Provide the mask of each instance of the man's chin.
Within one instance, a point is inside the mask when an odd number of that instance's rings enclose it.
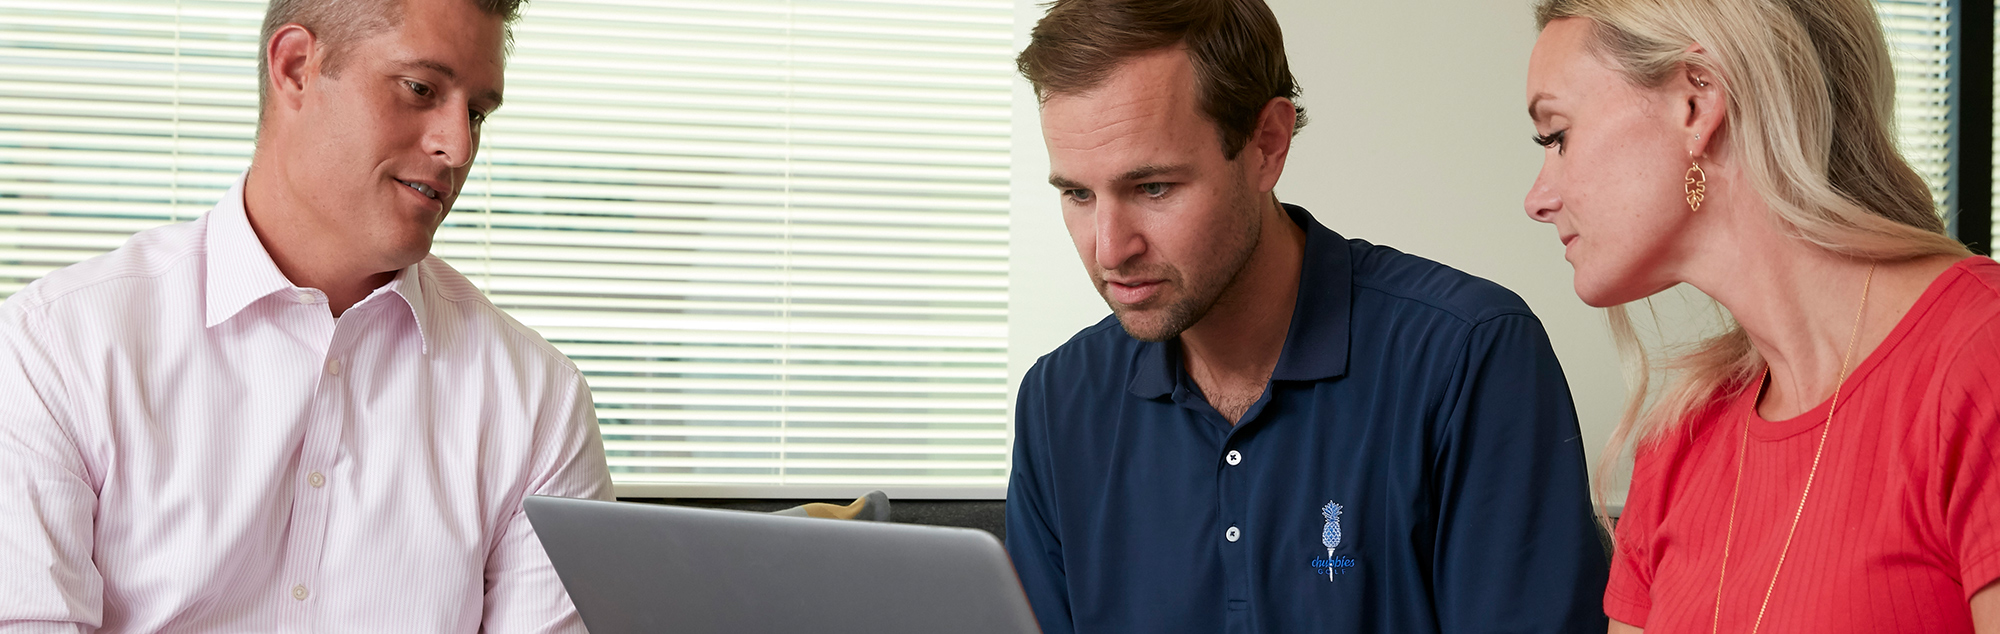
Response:
[[[1141,341],[1154,342],[1162,342],[1169,341],[1177,337],[1185,330],[1185,326],[1176,327],[1168,317],[1167,311],[1160,309],[1145,310],[1129,309],[1121,309],[1114,306],[1113,311],[1128,336]]]

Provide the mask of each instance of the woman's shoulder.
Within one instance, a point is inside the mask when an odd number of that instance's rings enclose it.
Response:
[[[1915,349],[1927,352],[1917,356],[1916,360],[1935,359],[1919,365],[1937,364],[1934,371],[1942,372],[1946,384],[1975,380],[1984,388],[2000,363],[2000,264],[1987,257],[1975,256],[1962,260],[1938,276],[1914,309],[1926,312],[1912,330],[1912,335],[1929,341],[1921,343]]]
[[[2000,322],[2000,263],[1983,256],[1973,256],[1961,260],[1937,276],[1912,310],[1922,310],[1938,317],[1935,321],[1937,328],[1930,329],[1934,335],[1956,339],[1971,336],[1992,336],[1992,325]]]
[[[1634,482],[1643,478],[1662,484],[1673,480],[1684,471],[1690,459],[1714,443],[1728,425],[1730,414],[1745,396],[1744,388],[1739,385],[1725,385],[1712,394],[1701,404],[1692,408],[1685,414],[1649,434],[1636,445],[1634,456]]]

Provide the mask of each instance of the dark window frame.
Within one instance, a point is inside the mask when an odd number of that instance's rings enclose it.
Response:
[[[1993,160],[1994,0],[1957,0],[1952,5],[1951,48],[1951,172],[1946,216],[1947,228],[1951,235],[1976,253],[1983,255],[1991,254],[1993,221]]]

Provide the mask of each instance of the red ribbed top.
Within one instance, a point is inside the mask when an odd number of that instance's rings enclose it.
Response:
[[[2000,578],[2000,263],[1977,256],[1962,261],[1936,279],[1887,338],[1846,380],[1811,492],[1759,632],[1971,634],[1968,597]],[[1789,420],[1767,422],[1756,414],[1753,389],[1689,420],[1686,427],[1641,447],[1617,537],[1617,550],[1604,602],[1607,615],[1655,634],[1711,631],[1740,446],[1746,447],[1720,619],[1721,632],[1750,632],[1764,597],[1812,464],[1830,402]]]

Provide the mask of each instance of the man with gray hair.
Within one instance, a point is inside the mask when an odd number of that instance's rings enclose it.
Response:
[[[574,365],[534,332],[506,316],[428,249],[473,165],[482,122],[501,102],[509,31],[521,0],[274,0],[262,32],[258,149],[243,179],[202,219],[141,232],[114,252],[53,272],[0,305],[0,572],[0,633],[118,631],[582,631],[582,626],[521,508],[526,495],[609,498],[611,490],[588,388]]]

